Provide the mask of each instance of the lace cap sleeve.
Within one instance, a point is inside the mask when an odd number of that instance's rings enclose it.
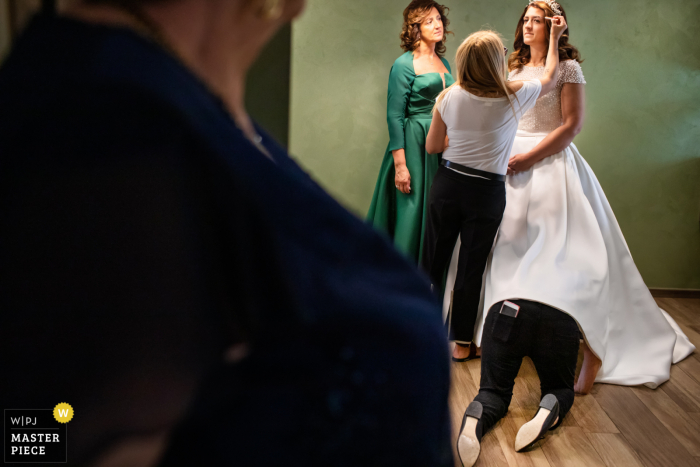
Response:
[[[565,83],[586,84],[586,83],[580,64],[575,60],[567,60],[562,62],[560,66],[560,82]]]

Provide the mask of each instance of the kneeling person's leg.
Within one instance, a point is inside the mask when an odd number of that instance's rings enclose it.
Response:
[[[482,340],[482,352],[481,381],[479,393],[465,411],[457,446],[459,457],[464,466],[472,466],[476,461],[480,452],[480,441],[483,435],[506,414],[511,400],[514,383],[522,361],[522,357],[526,349],[526,326],[520,326],[520,322],[515,322],[516,317],[504,316],[500,313],[503,301],[492,307],[486,319]]]
[[[541,395],[552,394],[556,397],[559,405],[559,418],[555,427],[562,421],[574,403],[574,383],[580,338],[579,328],[575,320],[568,314],[544,304],[537,304],[540,309],[540,317],[534,343],[530,355],[537,370],[541,385]]]
[[[515,440],[515,450],[519,451],[529,448],[549,430],[560,424],[573,403],[573,380],[576,364],[578,348],[578,328],[575,321],[569,316],[549,306],[536,302],[524,301],[520,304],[534,320],[532,332],[532,343],[529,355],[535,364],[541,383],[541,400],[538,411],[532,419],[520,428]]]
[[[485,322],[482,339],[481,372],[480,391],[474,400],[481,403],[483,410],[480,427],[484,434],[507,413],[508,407],[512,398],[514,382],[519,370],[523,357],[527,350],[528,332],[528,317],[523,315],[513,318],[500,313],[503,302],[500,302],[491,307]]]

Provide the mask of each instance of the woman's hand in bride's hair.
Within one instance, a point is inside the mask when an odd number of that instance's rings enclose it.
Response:
[[[554,16],[545,18],[551,21],[551,29],[550,34],[559,39],[567,28],[568,26],[564,17],[562,16]]]
[[[511,175],[528,170],[534,165],[534,161],[525,153],[521,153],[515,155],[510,158],[508,165],[508,169],[507,174]]]

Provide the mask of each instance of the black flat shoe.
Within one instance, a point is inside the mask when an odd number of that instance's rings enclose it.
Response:
[[[472,360],[481,357],[476,355],[472,356],[471,353],[469,357],[461,358],[459,358],[451,357],[452,361],[455,362],[464,362]]]
[[[483,408],[480,402],[474,401],[469,404],[466,410],[463,419],[457,443],[457,451],[461,462],[464,467],[472,467],[475,463],[480,453],[480,436],[477,435],[477,424],[482,415]]]
[[[530,447],[543,437],[548,430],[554,425],[558,418],[559,414],[559,406],[558,401],[555,396],[551,394],[546,394],[540,403],[539,409],[533,419],[523,425],[518,432],[515,441],[515,450],[519,452]]]

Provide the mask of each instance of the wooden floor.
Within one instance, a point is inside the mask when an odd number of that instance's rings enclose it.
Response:
[[[515,436],[521,425],[532,418],[537,409],[540,397],[539,382],[533,363],[526,357],[515,383],[514,396],[507,415],[482,440],[481,454],[476,466],[517,467],[521,466],[566,467],[582,466],[590,467],[605,466],[609,467],[658,466],[669,467],[700,466],[700,354],[697,352],[672,368],[670,380],[655,390],[644,387],[624,387],[597,383],[590,395],[577,396],[573,407],[560,427],[552,431],[529,452],[516,454],[513,447]],[[453,363],[453,371],[450,404],[453,421],[453,437],[455,442],[465,408],[477,393],[480,379],[480,359],[462,363]],[[673,317],[696,347],[700,350],[700,298],[657,298],[657,303]]]

